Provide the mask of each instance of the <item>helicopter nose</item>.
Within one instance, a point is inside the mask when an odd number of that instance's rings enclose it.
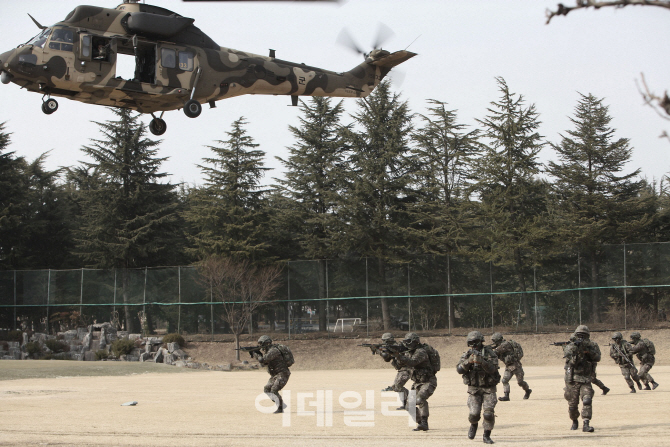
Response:
[[[0,81],[4,84],[8,84],[12,80],[14,76],[4,69],[8,67],[12,54],[15,51],[11,50],[4,53],[0,54]]]

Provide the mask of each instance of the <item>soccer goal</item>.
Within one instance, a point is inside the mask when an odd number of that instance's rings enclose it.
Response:
[[[337,332],[339,326],[341,332],[345,332],[345,325],[349,331],[353,332],[356,325],[360,325],[362,323],[361,318],[340,318],[336,320],[334,332]]]

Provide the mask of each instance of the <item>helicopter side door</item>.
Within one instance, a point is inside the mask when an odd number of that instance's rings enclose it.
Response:
[[[97,86],[103,86],[107,85],[109,81],[115,77],[117,44],[116,39],[104,36],[87,33],[80,33],[79,38],[79,51],[76,52],[76,66],[78,73],[75,82]]]
[[[196,52],[188,48],[172,45],[162,44],[157,47],[156,82],[157,85],[164,87],[190,89],[197,67]]]

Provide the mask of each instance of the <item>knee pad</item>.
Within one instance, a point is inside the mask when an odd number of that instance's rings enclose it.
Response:
[[[470,414],[468,417],[469,422],[472,424],[476,424],[478,423],[480,419],[480,415],[476,415]]]
[[[592,404],[592,400],[591,396],[587,396],[589,395],[585,396],[584,396],[583,400],[583,404],[586,405],[590,405]]]
[[[483,416],[484,420],[491,422],[495,420],[495,415],[493,411],[485,411]]]
[[[264,393],[270,393],[271,391],[271,386],[265,386],[264,389]]]

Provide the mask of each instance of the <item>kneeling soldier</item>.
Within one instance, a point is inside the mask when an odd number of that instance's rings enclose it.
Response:
[[[458,373],[462,375],[464,383],[468,386],[468,395],[469,421],[471,425],[468,434],[468,439],[474,439],[478,426],[483,406],[484,429],[483,442],[487,444],[493,444],[490,435],[495,423],[495,414],[494,409],[497,402],[496,387],[500,380],[500,375],[498,371],[498,359],[494,350],[488,346],[484,346],[484,336],[478,331],[471,331],[467,337],[467,344],[470,349],[462,355],[456,369]]]

